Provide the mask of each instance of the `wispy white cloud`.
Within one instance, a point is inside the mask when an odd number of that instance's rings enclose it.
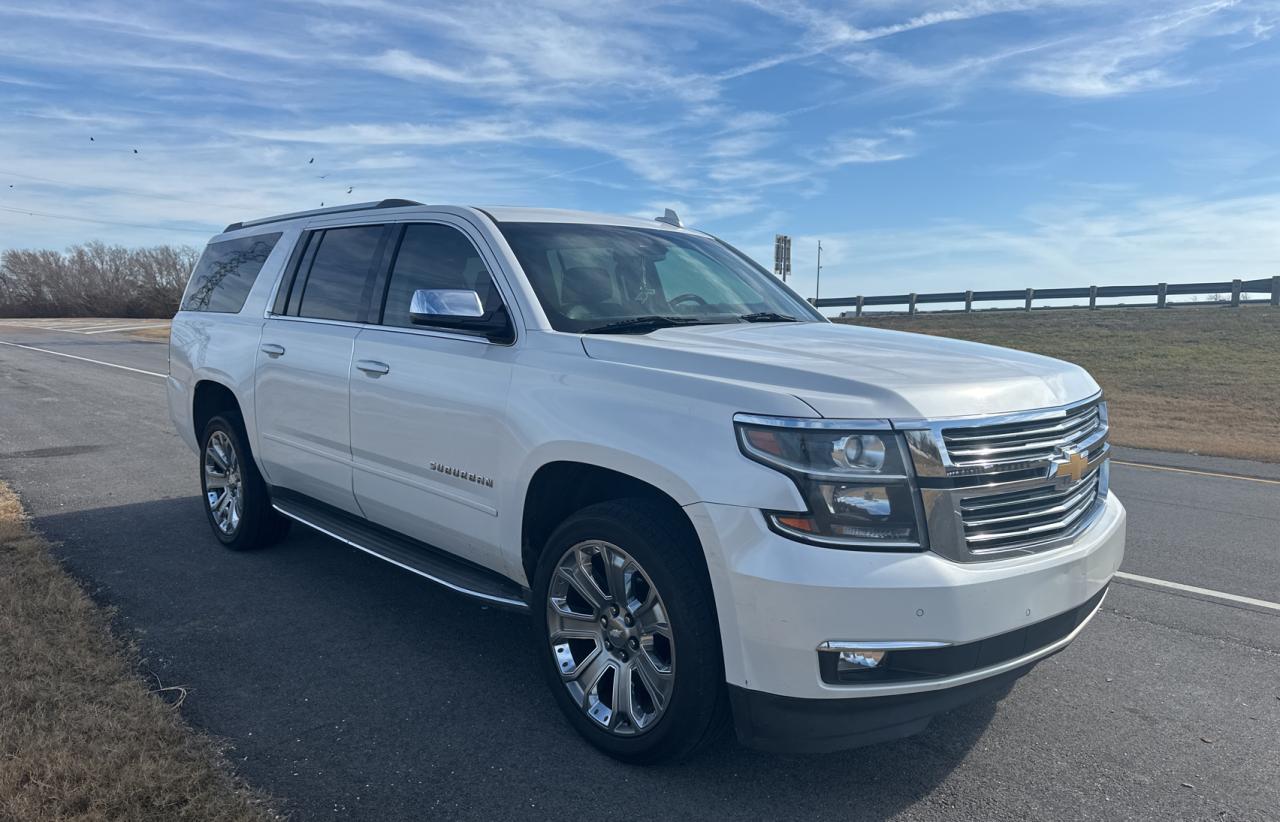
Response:
[[[428,58],[418,56],[401,49],[392,49],[365,60],[365,65],[370,69],[410,80],[425,80],[459,84],[464,86],[497,85],[511,86],[519,83],[520,76],[498,58],[492,57],[478,65],[451,66]]]
[[[984,0],[920,11],[896,22],[865,26],[856,25],[851,16],[854,12],[847,7],[828,9],[812,5],[802,0],[743,0],[749,4],[792,25],[799,24],[805,31],[804,42],[813,43],[809,47],[791,51],[772,57],[759,59],[745,65],[726,70],[717,75],[717,79],[735,79],[790,63],[825,55],[840,58],[844,47],[855,46],[945,24],[971,21],[992,16],[1031,11],[1049,6],[1084,5],[1098,0]]]
[[[912,130],[899,128],[888,131],[884,136],[873,136],[844,135],[832,138],[826,147],[818,156],[819,161],[824,165],[832,167],[854,164],[890,162],[912,156],[909,146],[915,136]]]
[[[1019,82],[1026,87],[1038,91],[1069,97],[1104,97],[1183,85],[1193,82],[1193,77],[1182,74],[1167,64],[1168,58],[1183,51],[1199,38],[1216,36],[1222,32],[1215,17],[1238,7],[1238,0],[1221,0],[1214,2],[1178,9],[1143,19],[1128,21],[1120,33],[1101,37],[1051,54],[1029,66]]]
[[[240,135],[270,141],[346,146],[402,146],[441,147],[488,143],[519,142],[527,133],[528,123],[504,118],[469,119],[430,124],[396,123],[362,123],[322,126],[312,128],[302,127],[274,129],[248,129],[237,131]]]

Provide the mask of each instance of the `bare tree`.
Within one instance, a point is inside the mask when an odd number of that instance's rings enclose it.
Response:
[[[188,246],[159,246],[144,248],[131,248],[94,241],[68,248],[65,252],[49,250],[7,250],[0,254],[0,316],[71,316],[168,317],[175,313],[185,285],[198,257],[197,250]]]

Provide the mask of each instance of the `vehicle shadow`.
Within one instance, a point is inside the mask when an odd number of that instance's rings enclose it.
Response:
[[[298,817],[395,819],[437,815],[452,818],[597,818],[603,805],[672,818],[799,818],[836,815],[875,819],[891,817],[932,793],[966,757],[994,716],[997,698],[986,699],[940,717],[918,737],[835,754],[785,757],[748,750],[726,737],[687,763],[653,768],[628,767],[603,756],[579,739],[558,712],[536,667],[528,617],[486,607],[304,528],[296,526],[286,542],[264,551],[236,553],[222,548],[209,532],[199,498],[187,497],[37,517],[35,526],[59,543],[58,555],[97,600],[117,608],[117,627],[139,643],[147,676],[188,688],[182,712],[191,723],[231,742],[234,766],[252,784],[279,796]]]

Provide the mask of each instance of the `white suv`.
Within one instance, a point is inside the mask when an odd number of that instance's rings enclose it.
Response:
[[[1125,510],[1108,488],[1108,419],[1098,386],[1083,369],[1051,359],[982,345],[834,324],[741,252],[666,215],[657,221],[541,209],[448,207],[389,200],[232,224],[205,249],[173,323],[168,391],[172,419],[199,457],[212,532],[230,549],[256,548],[281,539],[293,520],[484,602],[531,613],[539,663],[568,720],[594,745],[627,762],[653,762],[686,756],[731,720],[742,742],[777,751],[828,751],[916,733],[938,712],[1002,688],[1072,640],[1097,609],[1123,554]]]

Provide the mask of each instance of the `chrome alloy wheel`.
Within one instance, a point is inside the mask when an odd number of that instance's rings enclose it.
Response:
[[[672,693],[675,670],[674,644],[666,606],[649,576],[629,554],[611,543],[587,540],[568,549],[560,559],[548,590],[547,617],[551,648],[562,682],[580,708],[600,727],[619,736],[631,736],[651,729],[666,709]]]
[[[221,430],[215,430],[208,439],[203,458],[203,467],[205,495],[214,523],[223,534],[230,536],[238,529],[243,510],[244,492],[241,467],[234,443],[228,434]]]

